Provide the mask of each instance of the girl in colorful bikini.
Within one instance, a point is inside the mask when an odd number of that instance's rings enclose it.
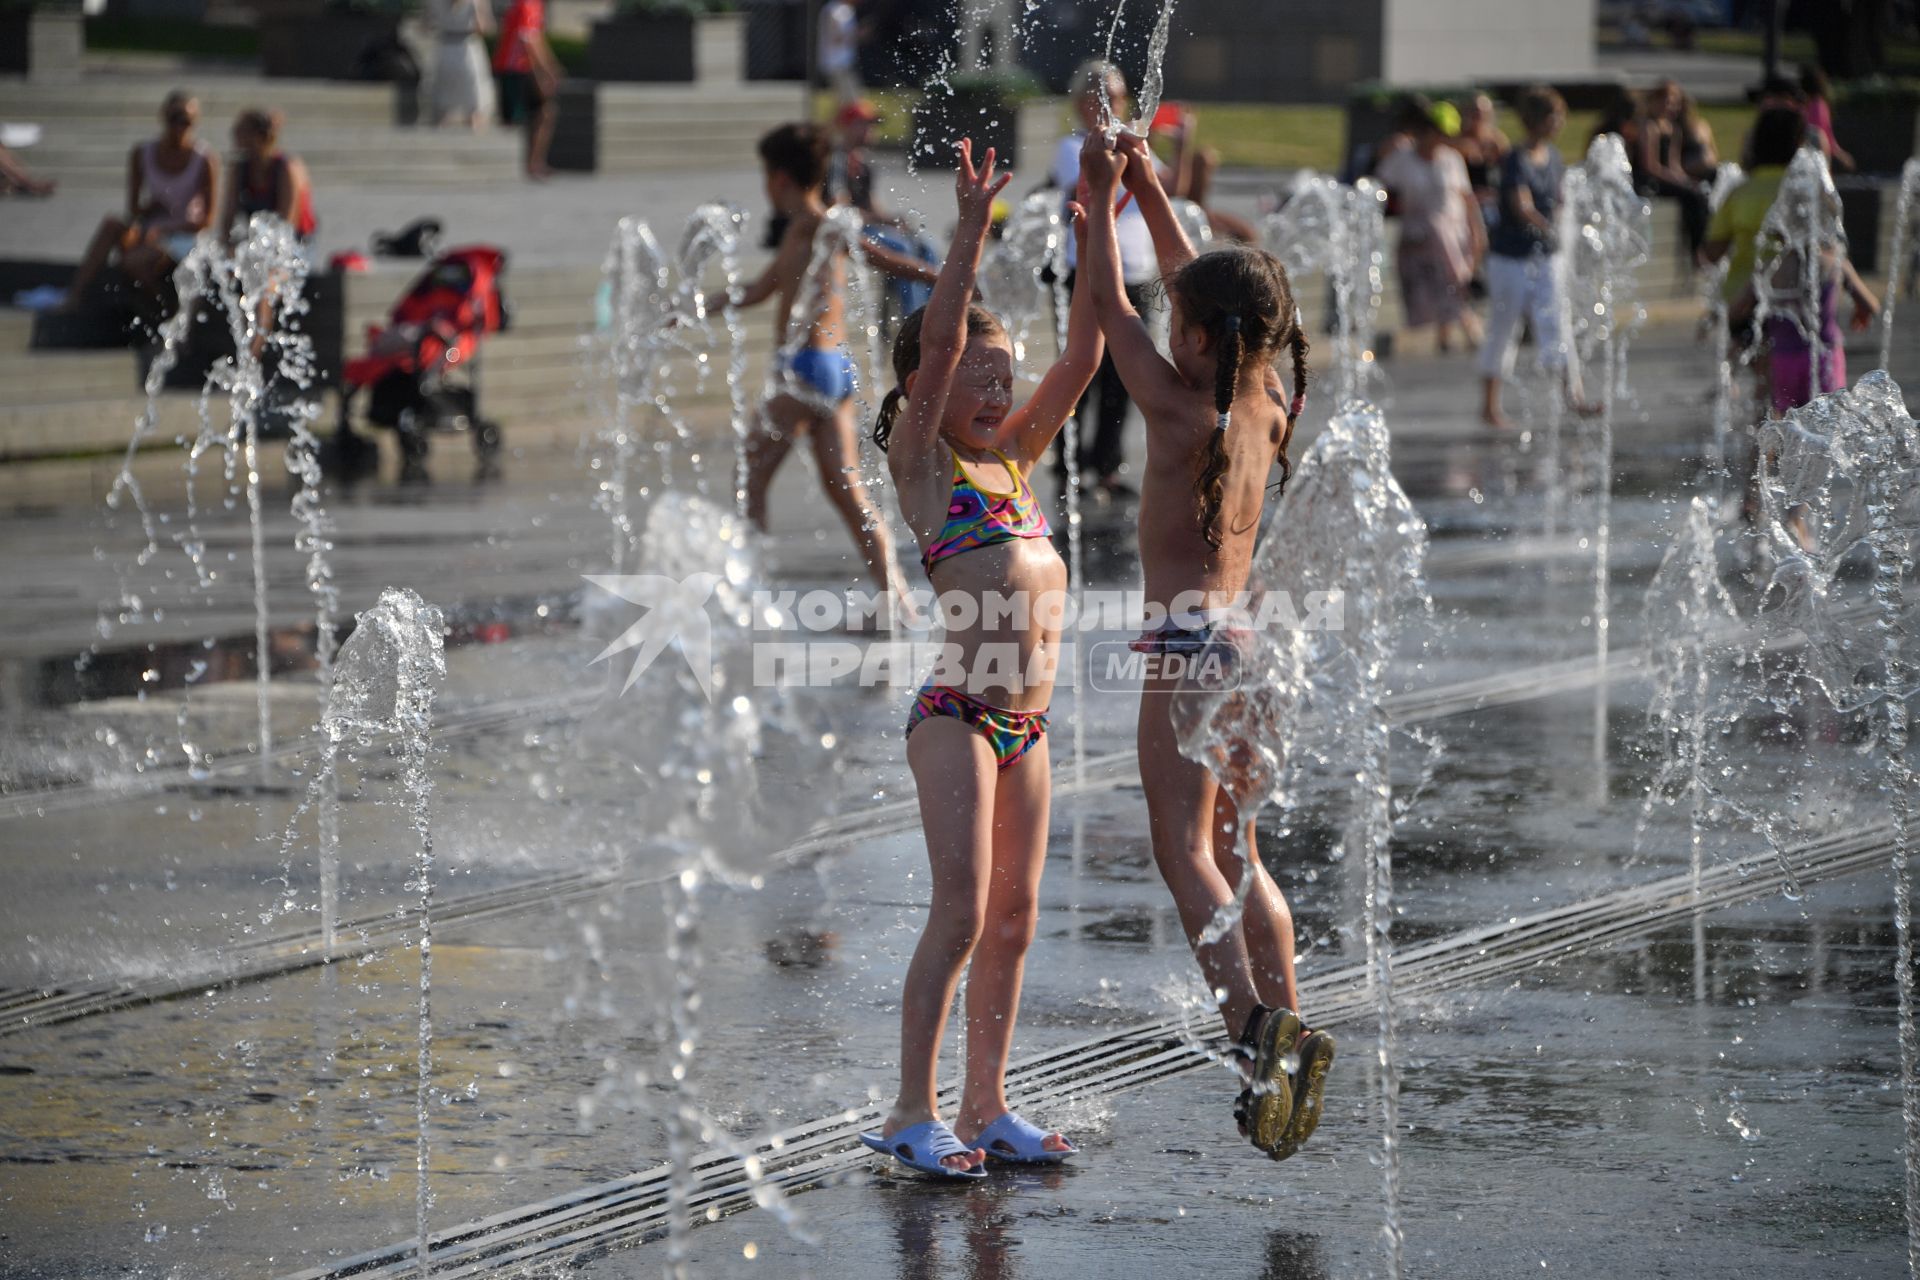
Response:
[[[1139,528],[1146,600],[1162,611],[1160,623],[1135,644],[1146,652],[1193,652],[1224,641],[1217,611],[1187,603],[1226,605],[1246,587],[1270,471],[1277,462],[1284,485],[1291,432],[1304,407],[1308,344],[1284,268],[1270,253],[1238,246],[1196,256],[1173,212],[1142,138],[1094,132],[1081,157],[1089,222],[1080,288],[1090,291],[1111,356],[1148,429]],[[1299,1017],[1292,920],[1285,899],[1250,843],[1241,858],[1233,849],[1241,826],[1235,805],[1203,766],[1180,755],[1170,712],[1177,680],[1153,677],[1142,692],[1137,745],[1155,858],[1248,1077],[1234,1114],[1255,1145],[1278,1160],[1294,1153],[1319,1120],[1323,1080],[1335,1053],[1331,1037],[1306,1028]],[[1172,308],[1168,354],[1163,356],[1123,291],[1112,198],[1123,183],[1148,223]],[[1201,940],[1247,874],[1254,876],[1240,920],[1217,941]],[[1283,351],[1290,352],[1293,377],[1290,397],[1271,363]]]
[[[1010,1111],[1003,1087],[1026,955],[1037,924],[1037,891],[1046,853],[1050,792],[1047,722],[1067,574],[1030,484],[1030,474],[1085,391],[1102,359],[1100,332],[1084,289],[1073,297],[1065,349],[1024,408],[1013,408],[1013,350],[1002,324],[970,301],[995,195],[1007,184],[990,149],[976,170],[970,143],[961,143],[957,183],[958,225],[929,304],[903,323],[892,353],[898,386],[886,396],[873,436],[887,454],[903,515],[917,538],[947,626],[942,667],[918,695],[907,723],[907,757],[916,781],[932,872],[931,912],[908,969],[902,997],[901,1085],[880,1132],[861,1135],[866,1145],[939,1178],[983,1178],[985,1159],[1052,1164],[1074,1153],[1073,1145]],[[935,1108],[936,1058],[959,978],[968,965],[964,1086],[952,1128]],[[1016,603],[1010,623],[980,607],[991,596]]]

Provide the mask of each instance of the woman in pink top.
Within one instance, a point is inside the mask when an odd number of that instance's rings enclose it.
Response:
[[[1840,171],[1850,172],[1857,168],[1854,159],[1838,142],[1833,127],[1830,101],[1831,87],[1826,76],[1816,64],[1803,64],[1800,70],[1799,84],[1805,99],[1802,110],[1808,124],[1809,141],[1815,141],[1828,156],[1834,168]]]
[[[73,310],[117,249],[121,267],[139,288],[151,290],[167,277],[213,218],[219,163],[217,157],[197,140],[194,133],[199,117],[199,104],[193,96],[178,89],[167,96],[160,113],[162,131],[159,137],[137,145],[129,152],[127,178],[127,211],[124,218],[110,215],[103,219],[70,285],[62,310]]]

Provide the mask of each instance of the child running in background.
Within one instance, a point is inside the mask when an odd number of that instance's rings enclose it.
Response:
[[[767,133],[758,143],[769,201],[787,223],[774,258],[758,279],[730,298],[724,290],[707,299],[707,308],[750,307],[775,297],[775,343],[782,352],[778,391],[765,403],[760,429],[748,443],[746,514],[765,533],[767,494],[777,469],[800,435],[810,440],[827,500],[847,525],[876,587],[903,599],[886,522],[862,485],[853,411],[856,369],[844,348],[847,253],[837,250],[824,264],[814,264],[815,240],[828,207],[824,190],[829,168],[829,142],[824,132],[813,124],[785,124]],[[800,329],[797,341],[787,348],[790,314],[802,300],[815,307],[812,314],[795,317]],[[810,265],[823,274],[807,280]]]
[[[1501,409],[1502,382],[1511,377],[1522,317],[1531,320],[1539,365],[1558,377],[1569,406],[1580,413],[1595,409],[1584,402],[1562,338],[1560,298],[1555,260],[1558,252],[1556,221],[1566,168],[1555,141],[1566,120],[1565,100],[1553,89],[1536,85],[1523,92],[1516,106],[1527,135],[1497,164],[1497,216],[1489,232],[1489,251],[1485,263],[1490,309],[1478,362],[1483,378],[1482,420],[1490,427],[1503,430],[1511,425]]]
[[[1189,652],[1210,642],[1218,614],[1183,607],[1191,599],[1224,606],[1246,587],[1270,471],[1277,461],[1284,485],[1290,436],[1305,403],[1307,341],[1283,265],[1261,249],[1235,246],[1196,257],[1174,215],[1141,139],[1092,133],[1081,157],[1089,225],[1083,266],[1111,355],[1147,425],[1147,453],[1139,526],[1146,602],[1167,613],[1135,646],[1147,652]],[[1290,908],[1249,841],[1242,860],[1233,848],[1242,826],[1235,805],[1204,766],[1181,755],[1170,713],[1175,680],[1159,674],[1148,680],[1139,708],[1138,751],[1154,856],[1249,1078],[1234,1114],[1255,1145],[1278,1160],[1295,1152],[1316,1127],[1334,1040],[1300,1022]],[[1124,183],[1148,224],[1172,307],[1168,357],[1163,357],[1124,292],[1112,208],[1116,185]],[[1217,941],[1202,945],[1202,936],[1248,873],[1254,877],[1241,919]],[[1290,354],[1293,376],[1290,398],[1271,363],[1282,350]]]
[[[901,1081],[897,1100],[879,1132],[860,1135],[866,1146],[937,1177],[980,1178],[987,1157],[1018,1163],[1055,1163],[1076,1150],[1061,1135],[1044,1131],[1009,1109],[1004,1080],[1046,852],[1050,797],[1047,710],[1054,681],[1066,572],[1029,479],[1102,360],[1101,335],[1083,286],[1074,295],[1065,350],[1022,409],[1012,405],[1014,370],[1010,340],[998,319],[970,302],[995,197],[1011,175],[995,175],[992,149],[975,169],[970,142],[962,142],[957,183],[958,225],[929,304],[906,319],[892,349],[897,386],[886,395],[875,430],[948,624],[941,668],[919,693],[907,722],[907,757],[916,782],[932,873],[931,912],[906,974],[901,1007]],[[935,1107],[938,1052],[961,970],[968,969],[964,1083],[953,1128],[940,1119]],[[1015,604],[1008,619],[983,605],[990,595]]]

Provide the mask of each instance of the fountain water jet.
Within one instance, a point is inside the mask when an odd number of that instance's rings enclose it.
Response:
[[[1916,1034],[1910,841],[1915,772],[1906,757],[1911,733],[1907,701],[1920,691],[1920,662],[1913,651],[1920,638],[1920,618],[1905,592],[1920,538],[1915,476],[1920,474],[1920,427],[1908,413],[1900,387],[1883,371],[1873,371],[1852,390],[1819,396],[1761,431],[1760,457],[1769,461],[1761,485],[1762,526],[1777,558],[1767,592],[1781,603],[1761,617],[1805,633],[1804,670],[1836,710],[1869,718],[1892,822],[1896,928],[1895,969],[1905,1151],[1905,1182],[1910,1274],[1920,1275],[1920,1035]],[[1870,606],[1864,616],[1835,608],[1843,579],[1843,563],[1860,555],[1871,561]]]
[[[418,842],[411,888],[417,893],[419,978],[418,982],[416,1114],[416,1221],[419,1274],[425,1278],[430,1271],[428,1217],[431,1203],[429,1114],[432,1058],[432,922],[434,855],[431,818],[432,782],[430,771],[432,712],[436,682],[445,675],[443,615],[408,589],[387,588],[374,607],[357,615],[355,629],[341,649],[324,721],[330,742],[366,741],[376,734],[397,734],[411,825]]]
[[[1654,692],[1647,716],[1660,748],[1660,765],[1643,806],[1637,837],[1642,834],[1656,805],[1686,798],[1689,822],[1689,863],[1693,896],[1699,900],[1708,822],[1720,800],[1710,782],[1709,735],[1732,719],[1734,708],[1714,698],[1713,674],[1720,647],[1738,621],[1737,611],[1720,582],[1716,539],[1717,509],[1713,500],[1696,495],[1689,504],[1685,526],[1665,554],[1646,595],[1648,634],[1668,637],[1668,642],[1652,649]],[[1695,1000],[1705,1000],[1704,910],[1694,914]]]
[[[1887,291],[1883,306],[1879,368],[1890,369],[1896,306],[1900,290],[1912,287],[1910,259],[1914,251],[1912,240],[1912,225],[1916,195],[1920,193],[1920,157],[1911,157],[1903,165],[1896,203],[1887,276]]]
[[[1327,279],[1333,302],[1335,404],[1369,396],[1380,373],[1374,350],[1378,310],[1382,299],[1386,239],[1384,221],[1386,193],[1378,184],[1364,178],[1352,186],[1309,170],[1296,174],[1283,205],[1263,221],[1263,241],[1295,277],[1316,270]]]
[[[1583,164],[1567,173],[1563,194],[1559,263],[1563,276],[1562,294],[1572,319],[1568,331],[1570,376],[1599,353],[1603,390],[1592,449],[1595,487],[1593,614],[1596,668],[1603,676],[1595,685],[1593,751],[1601,795],[1605,791],[1608,685],[1604,677],[1608,655],[1615,411],[1626,378],[1626,348],[1640,317],[1635,295],[1635,273],[1651,251],[1650,206],[1635,190],[1624,144],[1616,134],[1596,137]]]
[[[1827,289],[1837,286],[1836,262],[1846,256],[1847,244],[1840,199],[1823,152],[1806,145],[1795,154],[1757,236],[1752,278],[1756,302],[1753,319],[1756,332],[1766,334],[1770,321],[1777,318],[1791,325],[1808,346],[1810,397],[1828,390],[1828,356],[1835,354],[1824,349],[1824,313]]]

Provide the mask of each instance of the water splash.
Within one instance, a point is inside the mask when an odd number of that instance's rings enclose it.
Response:
[[[1164,65],[1170,37],[1170,24],[1176,0],[1162,0],[1148,43],[1146,65],[1136,103],[1136,118],[1135,131],[1144,135],[1150,130],[1161,103],[1164,92]],[[1111,46],[1111,35],[1109,45],[1109,57]]]
[[[1307,450],[1276,511],[1271,533],[1256,550],[1249,582],[1263,616],[1282,599],[1295,609],[1315,601],[1339,600],[1339,624],[1311,628],[1258,617],[1236,639],[1235,676],[1217,687],[1185,686],[1174,697],[1174,716],[1182,753],[1207,765],[1237,804],[1244,828],[1236,847],[1245,857],[1260,809],[1271,802],[1285,811],[1297,803],[1310,772],[1323,769],[1354,777],[1357,811],[1350,819],[1344,854],[1362,861],[1366,877],[1364,931],[1378,1024],[1384,1228],[1390,1276],[1402,1274],[1403,1246],[1399,1217],[1399,1119],[1392,948],[1393,882],[1391,839],[1395,816],[1388,763],[1390,727],[1382,709],[1388,669],[1403,621],[1432,609],[1423,578],[1427,528],[1391,472],[1389,436],[1381,413],[1363,402],[1348,403]],[[1201,935],[1200,946],[1217,940],[1238,923],[1253,876],[1241,874],[1236,896]]]
[[[412,889],[417,893],[419,982],[418,986],[416,1116],[416,1216],[419,1274],[425,1278],[430,1270],[428,1220],[431,1203],[429,1110],[432,1060],[432,922],[434,854],[431,818],[432,784],[430,769],[432,712],[437,682],[445,675],[443,614],[409,589],[386,588],[374,607],[357,615],[355,629],[341,649],[323,721],[330,742],[366,744],[375,735],[394,734],[398,739],[411,824],[418,842]]]
[[[1920,690],[1919,621],[1906,593],[1920,536],[1915,477],[1920,474],[1920,427],[1907,412],[1902,391],[1884,371],[1873,371],[1852,390],[1819,397],[1788,416],[1785,427],[1762,435],[1761,449],[1781,448],[1782,465],[1763,484],[1761,506],[1783,556],[1773,578],[1784,594],[1782,618],[1808,635],[1808,673],[1836,708],[1874,714],[1877,752],[1894,829],[1893,862],[1897,940],[1895,961],[1905,1144],[1905,1182],[1910,1274],[1920,1275],[1920,1037],[1916,1036],[1910,845],[1914,772],[1906,757],[1910,736],[1908,701]],[[1829,608],[1842,559],[1863,555],[1871,564],[1871,607],[1861,625]]]
[[[1884,371],[1872,371],[1852,390],[1826,394],[1761,427],[1756,445],[1761,464],[1757,529],[1763,567],[1743,633],[1712,639],[1730,611],[1716,578],[1712,508],[1697,498],[1685,532],[1664,560],[1650,600],[1650,628],[1682,636],[1656,663],[1655,727],[1675,737],[1648,803],[1674,796],[1673,784],[1684,774],[1697,832],[1701,813],[1729,812],[1758,831],[1779,856],[1800,806],[1795,790],[1768,792],[1765,804],[1731,802],[1709,780],[1746,766],[1720,756],[1728,736],[1714,731],[1754,704],[1777,714],[1814,692],[1835,712],[1861,719],[1870,734],[1862,753],[1875,756],[1893,827],[1899,1032],[1910,1266],[1920,1275],[1920,1041],[1915,1030],[1910,851],[1914,772],[1907,759],[1910,734],[1907,702],[1920,691],[1920,612],[1905,592],[1920,535],[1920,427],[1907,412],[1901,390]],[[1730,688],[1722,695],[1709,692],[1709,665],[1731,667]],[[1767,649],[1798,653],[1790,670],[1758,660]],[[1851,588],[1864,566],[1871,586],[1863,606]],[[1799,896],[1788,866],[1789,896]]]
[[[1298,276],[1311,272],[1323,273],[1331,288],[1333,297],[1335,403],[1368,396],[1379,373],[1374,351],[1378,316],[1384,289],[1383,277],[1386,249],[1384,188],[1366,178],[1351,186],[1310,170],[1297,173],[1281,206],[1264,220],[1262,231],[1265,244],[1287,267],[1298,289]]]

